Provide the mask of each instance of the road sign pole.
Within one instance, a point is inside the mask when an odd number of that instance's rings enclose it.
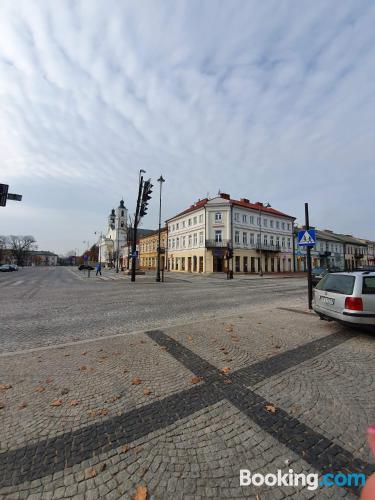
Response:
[[[310,246],[307,246],[306,250],[307,270],[308,292],[308,307],[311,311],[312,307],[312,275],[311,270],[312,272],[311,255],[311,250]],[[307,232],[310,228],[309,223],[309,218],[308,203],[305,203],[305,223],[306,230]]]

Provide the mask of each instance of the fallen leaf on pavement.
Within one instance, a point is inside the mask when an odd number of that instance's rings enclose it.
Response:
[[[105,462],[101,464],[100,464],[98,468],[100,473],[101,472],[102,472],[106,469],[107,465]]]
[[[234,328],[233,329],[233,325],[226,325],[224,328],[225,331],[228,332],[233,332]]]
[[[195,376],[191,378],[190,383],[192,384],[196,384],[202,381],[203,379],[203,377]]]
[[[146,500],[147,498],[147,488],[144,486],[138,485],[136,489],[136,493],[135,494],[132,498],[132,500]]]
[[[150,389],[146,388],[143,390],[143,394],[145,395],[149,395],[153,393],[152,392]]]
[[[38,392],[40,393],[45,391],[45,387],[41,386],[37,386],[34,391],[34,392]]]
[[[62,400],[60,399],[56,399],[54,400],[49,404],[52,406],[61,406],[62,404]]]
[[[92,467],[85,470],[85,476],[88,480],[88,478],[92,478],[97,476],[97,472],[95,468]]]
[[[232,381],[229,379],[224,379],[224,384],[232,384]]]
[[[0,384],[0,391],[3,391],[8,390],[12,388],[12,385],[8,384]]]
[[[19,405],[18,409],[22,409],[27,407],[28,406],[27,402],[23,402]]]
[[[225,367],[219,370],[222,374],[226,374],[226,373],[230,372],[230,367]]]
[[[53,378],[49,377],[46,379],[46,383],[49,384],[53,382]]]
[[[78,406],[76,405],[80,404],[80,400],[74,399],[70,401],[70,406]]]
[[[192,336],[188,336],[188,340],[189,342],[193,341],[193,337]]]
[[[124,373],[128,373],[128,369],[124,369],[123,372]]]
[[[141,384],[141,380],[138,378],[133,378],[132,382],[130,383],[133,385],[137,385]]]
[[[86,366],[82,366],[78,369],[81,371],[86,371],[87,369],[87,367]]]
[[[108,414],[108,409],[104,408],[97,408],[99,409],[95,409],[91,410],[88,412],[91,417],[102,416],[100,415],[104,416]]]
[[[106,403],[113,403],[120,399],[121,397],[121,395],[114,395],[111,397],[107,400],[106,399]]]
[[[127,444],[126,444],[122,446],[121,449],[121,453],[126,453],[130,450],[130,446]]]
[[[83,355],[83,356],[87,354],[87,351],[85,351],[80,354]]]
[[[69,357],[70,355],[71,354],[67,353],[63,355],[66,357]]]
[[[69,393],[69,389],[67,388],[63,388],[61,391],[61,395],[65,395]]]
[[[275,414],[277,409],[274,404],[268,404],[266,405],[265,406],[266,411],[271,412],[269,413]]]

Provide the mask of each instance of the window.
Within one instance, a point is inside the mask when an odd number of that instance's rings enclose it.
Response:
[[[270,245],[272,245],[273,247],[274,243],[274,237],[272,234],[270,237]]]
[[[191,247],[192,245],[192,237],[191,233],[188,237],[188,246]]]
[[[263,219],[263,223],[264,227],[267,227],[267,219]]]
[[[290,229],[290,223],[288,223],[287,226],[288,232]]]
[[[175,240],[173,237],[172,244],[172,248],[175,248]]]
[[[196,225],[197,223],[197,216],[194,216],[193,220],[193,224]]]
[[[175,231],[175,224],[173,224],[173,231]]]
[[[263,243],[266,245],[268,244],[268,236],[266,235],[264,235]]]
[[[176,240],[176,248],[179,248],[180,243],[180,239],[178,237]]]
[[[280,238],[278,235],[276,238],[276,246],[278,246],[279,248],[280,244]]]
[[[261,220],[261,218],[259,217],[257,217],[257,225],[260,226]]]
[[[182,247],[185,248],[186,248],[186,239],[185,235],[182,239]]]
[[[179,228],[179,223],[176,223],[176,230],[180,229]]]
[[[121,222],[121,226],[123,229],[124,225],[124,222]]]
[[[124,212],[122,209],[121,213],[121,217],[124,217]]]
[[[261,240],[261,238],[260,234],[257,234],[257,244],[260,244]]]
[[[193,238],[193,242],[194,246],[198,246],[197,245],[198,236],[197,233],[194,233]]]
[[[288,238],[287,242],[288,240],[288,247],[290,250],[291,246],[291,238]]]
[[[239,243],[240,241],[240,235],[239,231],[235,231],[235,243]]]
[[[375,294],[375,277],[365,277],[363,281],[363,286],[362,293],[365,294]]]
[[[236,212],[234,215],[234,219],[235,221],[239,221],[240,217],[239,218],[240,214]]]
[[[243,244],[246,245],[247,245],[247,233],[245,232],[243,232]]]
[[[270,227],[273,228],[274,226],[274,221],[272,220],[270,220]]]
[[[243,223],[247,223],[247,216],[248,215],[244,214],[242,216],[242,221]]]
[[[285,248],[285,237],[282,237],[282,248]]]
[[[280,227],[280,222],[278,221],[276,221],[276,228],[279,229]]]
[[[201,232],[199,234],[199,245],[203,245],[203,234],[205,233]]]
[[[316,285],[316,289],[330,291],[337,293],[348,295],[352,295],[355,281],[355,276],[342,275],[336,274],[328,274]]]
[[[215,230],[215,242],[222,242],[222,231],[220,230]]]
[[[215,215],[215,222],[221,222],[222,220],[222,213],[220,212],[216,212]]]
[[[254,216],[250,216],[249,219],[250,224],[254,224]]]
[[[203,223],[203,214],[202,214],[200,215],[199,216],[199,223]]]
[[[182,228],[185,228],[185,222],[187,221],[184,221],[186,220],[182,221]]]
[[[188,226],[191,226],[191,223],[192,221],[190,217],[188,220]]]
[[[285,222],[282,222],[282,229],[285,230]]]
[[[250,235],[250,244],[254,244],[254,235],[252,232]]]

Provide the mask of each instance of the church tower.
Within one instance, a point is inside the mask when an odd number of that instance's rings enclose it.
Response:
[[[127,209],[124,205],[124,201],[122,199],[119,206],[116,210],[116,227],[120,232],[125,231],[126,233],[127,225],[127,213],[128,213]]]
[[[115,227],[115,222],[116,216],[115,211],[116,210],[112,209],[110,215],[108,217],[108,230],[114,229]]]

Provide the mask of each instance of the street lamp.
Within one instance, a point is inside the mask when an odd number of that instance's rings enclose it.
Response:
[[[259,202],[259,244],[260,256],[259,275],[263,277],[262,262],[262,220],[261,207],[264,206],[265,208],[269,208],[272,206],[268,203],[262,204],[264,203]]]
[[[99,263],[101,266],[101,248],[102,236],[102,232],[96,231],[94,233],[95,235],[99,235],[99,240],[98,251],[98,255]]]
[[[161,245],[161,201],[162,189],[162,185],[165,181],[165,179],[161,175],[157,180],[159,183],[159,220],[158,239],[157,260],[157,272],[156,281],[160,283],[160,267]]]

